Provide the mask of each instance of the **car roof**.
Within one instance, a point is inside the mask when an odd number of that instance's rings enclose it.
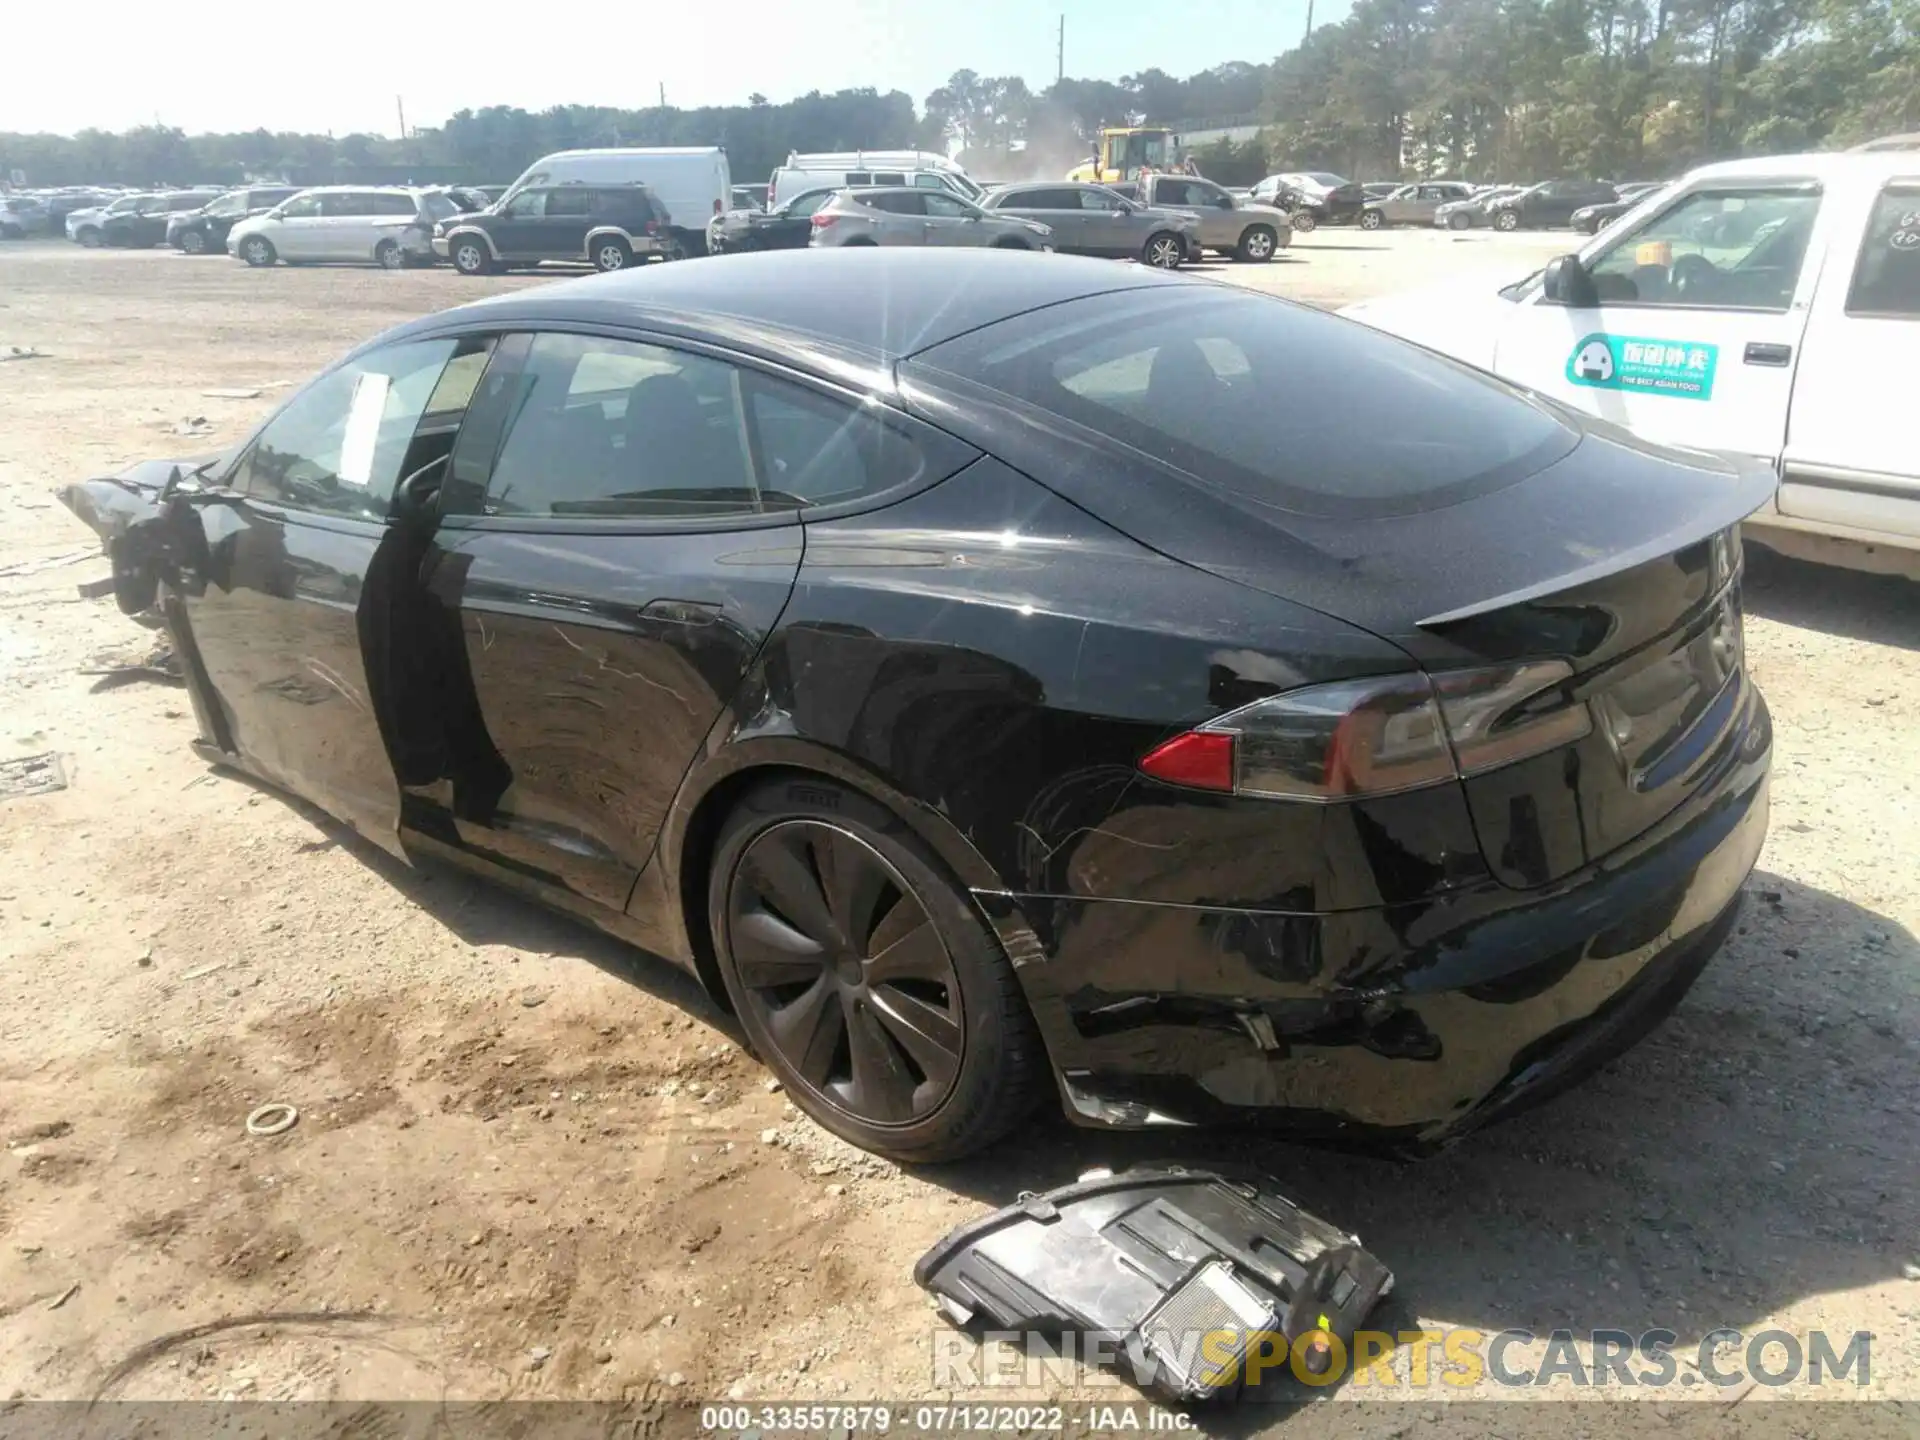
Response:
[[[434,329],[452,320],[520,325],[565,322],[621,325],[708,338],[742,350],[803,364],[821,345],[850,358],[887,363],[1027,311],[1094,295],[1169,284],[1192,284],[1149,267],[1121,267],[1104,260],[977,248],[839,247],[730,255],[690,264],[649,266],[493,296],[404,326],[386,337]],[[831,370],[831,360],[811,365]]]
[[[1731,178],[1773,178],[1785,175],[1802,175],[1817,179],[1859,178],[1870,181],[1912,175],[1920,171],[1920,151],[1895,151],[1873,152],[1805,153],[1719,162],[1697,168],[1682,178],[1687,180]]]

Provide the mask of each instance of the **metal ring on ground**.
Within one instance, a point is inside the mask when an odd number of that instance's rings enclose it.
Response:
[[[261,1106],[248,1115],[244,1126],[249,1135],[268,1137],[284,1134],[294,1126],[298,1118],[298,1112],[294,1106],[280,1101]]]

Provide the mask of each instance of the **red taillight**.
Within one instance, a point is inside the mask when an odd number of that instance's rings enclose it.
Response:
[[[1234,735],[1222,732],[1189,731],[1159,745],[1138,762],[1138,768],[1146,774],[1169,783],[1222,792],[1232,792],[1235,780]]]
[[[1324,802],[1400,792],[1469,777],[1581,740],[1593,729],[1591,711],[1566,690],[1572,671],[1564,661],[1549,660],[1478,670],[1376,677],[1307,687],[1254,702],[1162,744],[1138,762],[1142,772],[1170,783],[1258,797]]]
[[[649,235],[653,235],[657,233],[658,227],[657,221],[649,220],[645,223],[644,232]]]
[[[714,215],[720,215],[725,213],[725,206],[722,200],[716,199],[713,203],[712,211]]]
[[[832,214],[817,212],[811,218],[811,225],[816,228],[825,228],[835,223],[838,217]]]

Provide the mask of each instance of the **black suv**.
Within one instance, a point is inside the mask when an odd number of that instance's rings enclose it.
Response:
[[[244,187],[228,191],[197,210],[169,215],[164,239],[174,248],[188,254],[224,254],[228,233],[240,220],[264,213],[298,193],[301,187],[281,185]]]
[[[196,211],[218,198],[221,192],[212,188],[160,192],[150,202],[130,211],[104,217],[100,225],[100,242],[108,246],[132,248],[150,248],[166,240],[172,215]]]
[[[617,270],[665,251],[662,239],[668,228],[668,212],[647,187],[639,183],[609,184],[568,183],[523,187],[482,212],[459,215],[436,225],[432,243],[435,253],[464,275],[482,275],[501,268],[536,265],[543,261],[586,261],[602,271]]]

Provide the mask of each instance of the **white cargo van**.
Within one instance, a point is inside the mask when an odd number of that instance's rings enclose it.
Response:
[[[1582,249],[1528,275],[1460,282],[1353,305],[1341,313],[1461,359],[1660,442],[1763,458],[1780,476],[1775,500],[1746,522],[1751,539],[1802,558],[1920,577],[1920,450],[1912,412],[1916,356],[1920,358],[1920,150],[1769,157],[1707,165],[1638,204]]]
[[[526,186],[574,183],[643,183],[668,210],[671,242],[685,255],[705,254],[705,232],[710,217],[725,212],[730,203],[732,181],[726,151],[720,147],[650,147],[589,149],[556,152],[538,160],[512,184],[505,199]]]
[[[767,207],[771,211],[800,193],[828,186],[913,186],[946,190],[976,204],[985,191],[948,157],[929,152],[899,151],[857,151],[851,152],[791,153],[785,164],[777,168],[770,177]]]

